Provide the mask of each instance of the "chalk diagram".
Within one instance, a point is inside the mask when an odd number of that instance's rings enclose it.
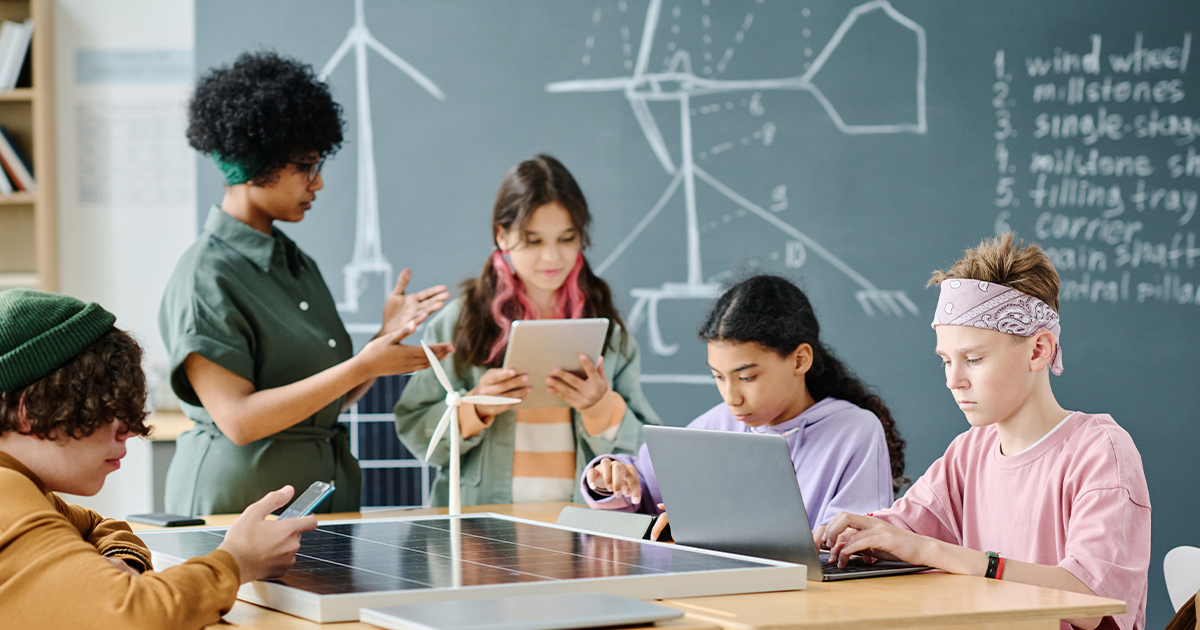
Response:
[[[357,313],[365,274],[374,273],[383,276],[383,298],[390,294],[395,277],[392,265],[382,252],[369,90],[367,48],[373,50],[404,73],[438,100],[446,100],[445,94],[424,74],[376,40],[367,28],[364,11],[364,0],[355,0],[355,21],[337,50],[320,72],[318,79],[325,82],[352,48],[355,55],[356,83],[357,145],[357,191],[355,244],[351,261],[343,267],[344,281],[344,299],[337,304],[338,311]],[[351,332],[374,332],[378,324],[357,325],[349,324],[346,328]]]
[[[885,0],[875,0],[853,8],[822,50],[800,76],[755,80],[721,80],[694,75],[690,53],[678,49],[668,60],[663,72],[648,72],[649,60],[662,8],[662,0],[650,0],[636,62],[632,61],[628,29],[622,27],[626,68],[632,68],[632,75],[611,78],[570,80],[546,84],[548,93],[594,92],[621,92],[628,101],[649,145],[667,174],[673,176],[664,193],[635,227],[595,270],[600,275],[622,255],[682,187],[686,203],[687,273],[686,282],[668,282],[658,287],[641,287],[630,290],[635,303],[628,320],[633,332],[646,322],[652,352],[667,357],[678,351],[678,345],[665,342],[658,321],[658,306],[661,300],[699,299],[710,300],[718,296],[720,284],[704,280],[696,197],[697,179],[744,210],[755,215],[798,242],[789,255],[802,263],[810,250],[859,286],[854,296],[867,314],[874,317],[876,310],[888,316],[904,317],[905,311],[915,316],[919,311],[903,291],[882,290],[804,232],[733,190],[695,163],[690,100],[697,96],[744,91],[792,90],[811,92],[841,133],[852,135],[913,133],[926,133],[925,83],[926,71],[926,41],[924,28],[896,10]],[[902,123],[866,125],[848,124],[813,81],[848,32],[863,15],[878,11],[917,35],[916,121]],[[675,101],[679,103],[681,124],[679,165],[674,162],[649,106],[650,102]],[[710,383],[710,378],[687,375],[643,375],[643,382]],[[772,198],[786,206],[786,190],[775,190]],[[731,46],[717,65],[722,72],[733,53]],[[740,42],[753,17],[749,14],[735,41]],[[597,7],[592,24],[598,23],[600,14]],[[710,25],[707,14],[703,17],[706,30]],[[588,38],[587,46],[590,51],[594,38]],[[711,65],[704,68],[705,74],[711,74]],[[628,6],[621,1],[622,12]]]

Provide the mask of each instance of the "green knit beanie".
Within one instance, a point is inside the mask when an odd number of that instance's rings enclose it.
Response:
[[[37,381],[72,359],[110,330],[115,322],[116,317],[95,303],[85,303],[72,297],[27,289],[17,288],[0,293],[0,394],[14,391]]]

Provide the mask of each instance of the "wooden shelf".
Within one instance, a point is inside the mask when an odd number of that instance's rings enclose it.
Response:
[[[36,98],[37,90],[33,88],[17,88],[9,91],[0,91],[0,102],[20,102],[24,101],[33,102]]]
[[[191,429],[194,425],[194,421],[186,417],[181,411],[156,411],[147,418],[145,423],[154,429],[148,439],[152,441],[174,441],[184,432]]]
[[[54,110],[53,18],[55,0],[0,0],[0,18],[17,21],[33,18],[35,26],[30,50],[32,69],[31,86],[0,92],[0,118],[14,143],[31,161],[30,167],[39,185],[35,193],[16,192],[8,196],[0,195],[0,290],[16,287],[28,287],[52,292],[58,290],[58,266]]]
[[[37,273],[0,273],[0,291],[15,288],[37,288],[39,284],[39,278]]]
[[[0,206],[9,205],[26,205],[36,203],[37,199],[36,195],[24,192],[15,192],[10,195],[0,195]]]

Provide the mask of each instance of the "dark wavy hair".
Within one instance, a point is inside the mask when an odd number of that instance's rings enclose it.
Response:
[[[875,394],[827,348],[820,341],[819,326],[812,306],[804,292],[786,278],[770,275],[756,275],[738,283],[719,297],[699,331],[700,338],[708,342],[725,341],[756,344],[785,357],[791,355],[801,344],[809,343],[813,350],[813,364],[806,376],[806,386],[816,401],[829,397],[845,400],[876,415],[883,426],[889,451],[894,491],[908,481],[904,476],[905,463],[904,454],[905,442],[900,436],[891,413],[879,396]]]
[[[540,154],[533,159],[523,161],[511,168],[503,178],[495,200],[491,228],[494,242],[497,228],[507,231],[517,227],[525,240],[525,228],[537,208],[556,201],[565,208],[580,239],[581,251],[586,249],[590,243],[588,230],[591,220],[587,202],[575,179],[558,160],[548,155]],[[496,267],[498,256],[492,254],[485,263],[480,277],[462,283],[463,306],[456,324],[454,365],[461,375],[468,366],[479,365],[499,368],[503,356],[495,356],[492,350],[497,341],[508,333],[497,322],[492,310],[502,282]],[[607,284],[593,273],[585,257],[581,257],[582,263],[572,273],[583,296],[583,307],[579,317],[604,317],[609,319],[610,326],[605,345],[606,350],[612,348],[613,331],[620,325],[619,351],[626,352],[627,334]],[[518,299],[509,299],[499,306],[508,320],[519,319],[523,312]],[[517,278],[518,291],[524,291]]]
[[[12,431],[45,439],[84,439],[115,419],[123,422],[130,433],[147,436],[151,429],[145,425],[147,392],[146,379],[141,366],[143,350],[129,334],[114,327],[72,359],[37,381],[20,389],[0,394],[0,434]],[[28,431],[22,431],[19,420],[19,410],[23,402],[30,426]]]
[[[328,86],[317,78],[310,65],[267,51],[241,54],[232,65],[211,69],[199,79],[189,105],[188,141],[192,147],[205,154],[216,152],[227,160],[244,163],[263,163],[262,167],[249,182],[262,187],[273,182],[288,162],[305,159],[314,152],[323,157],[337,152],[343,140],[342,107],[332,99]]]

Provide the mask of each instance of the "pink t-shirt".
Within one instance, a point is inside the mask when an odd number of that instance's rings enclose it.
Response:
[[[1002,456],[996,427],[972,428],[957,437],[945,452],[894,506],[873,515],[914,532],[979,551],[995,551],[1009,559],[1065,568],[1100,596],[1126,601],[1127,613],[1105,619],[1101,626],[1129,630],[1144,628],[1151,533],[1151,513],[1149,495],[1140,455],[1130,436],[1109,415],[1074,413],[1050,434],[1026,451],[1010,456]]]

